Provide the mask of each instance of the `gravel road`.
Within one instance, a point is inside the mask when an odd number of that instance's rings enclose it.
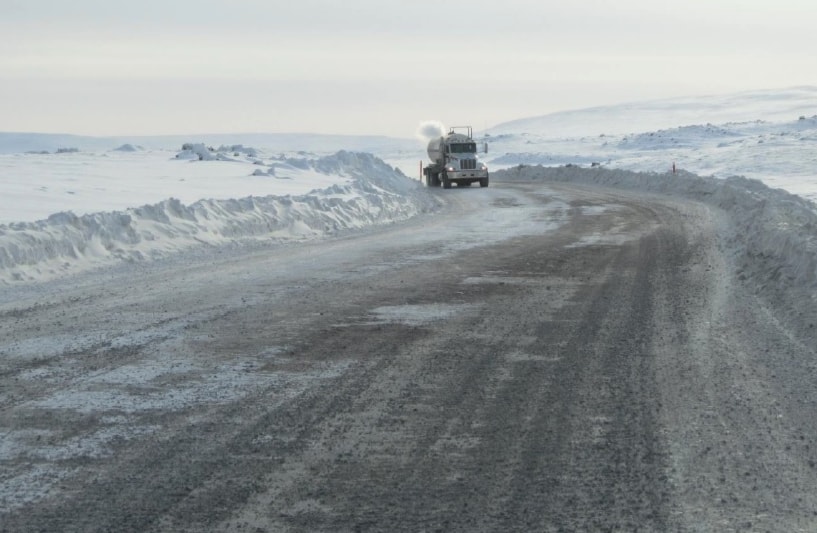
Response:
[[[720,237],[728,223],[719,212],[701,204],[607,189],[557,184],[510,183],[483,189],[437,191],[449,204],[442,214],[317,243],[209,250],[154,263],[136,263],[60,282],[2,290],[0,307],[0,531],[250,531],[817,531],[817,359],[736,276]]]

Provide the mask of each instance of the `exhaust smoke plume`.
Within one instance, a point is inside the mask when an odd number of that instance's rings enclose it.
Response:
[[[445,127],[440,121],[424,121],[419,124],[417,131],[415,135],[421,142],[427,143],[432,139],[438,138],[444,136],[446,132]]]

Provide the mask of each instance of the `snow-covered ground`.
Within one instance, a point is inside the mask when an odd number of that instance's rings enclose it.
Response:
[[[437,202],[418,184],[371,154],[340,151],[329,156],[265,156],[255,149],[236,146],[211,151],[201,144],[176,152],[123,149],[99,153],[70,152],[42,154],[14,154],[0,156],[0,173],[3,187],[0,232],[0,284],[44,280],[118,262],[158,258],[196,246],[228,244],[250,240],[289,241],[321,237],[343,230],[406,219],[437,207]]]
[[[785,90],[740,93],[732,95],[664,100],[573,111],[505,123],[490,129],[488,138],[492,152],[487,159],[493,169],[505,168],[519,164],[553,166],[571,164],[588,167],[596,163],[605,167],[650,172],[663,172],[675,167],[703,176],[725,177],[742,176],[758,179],[769,185],[817,201],[817,87],[802,87]]]
[[[175,198],[186,205],[202,199],[221,199],[276,195],[299,195],[350,181],[312,169],[302,160],[264,159],[233,151],[215,153],[213,160],[199,161],[196,155],[160,150],[141,151],[114,151],[38,154],[0,154],[0,173],[3,177],[3,207],[0,213],[0,223],[43,220],[58,212],[69,211],[80,216],[101,211],[118,211]]]
[[[292,240],[319,237],[344,229],[399,220],[436,208],[440,201],[419,185],[420,164],[427,159],[424,145],[410,137],[412,125],[407,125],[407,139],[296,134],[268,134],[101,138],[38,134],[0,133],[0,284],[41,280],[119,261],[161,257],[192,246],[225,244],[250,239]],[[635,103],[566,112],[505,123],[482,133],[491,146],[484,157],[492,170],[528,165],[599,167],[665,173],[675,164],[679,170],[722,179],[737,175],[759,180],[817,202],[817,87]]]

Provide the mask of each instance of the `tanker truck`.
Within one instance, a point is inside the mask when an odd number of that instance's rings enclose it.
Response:
[[[487,187],[489,183],[489,173],[486,165],[480,161],[477,155],[477,144],[474,140],[471,125],[461,127],[452,127],[447,135],[432,139],[428,144],[427,150],[431,163],[423,168],[423,178],[426,185],[430,187],[442,187],[448,189],[455,183],[459,186],[468,186],[477,181],[481,187]],[[484,151],[487,152],[487,144],[484,144]]]

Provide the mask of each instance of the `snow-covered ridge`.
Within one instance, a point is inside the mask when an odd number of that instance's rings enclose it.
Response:
[[[281,152],[294,152],[308,148],[312,151],[328,154],[342,149],[359,152],[380,152],[411,144],[413,139],[399,139],[381,136],[335,135],[300,133],[251,133],[235,134],[216,133],[194,135],[197,142],[212,146],[243,144],[263,148],[269,148]],[[103,151],[126,145],[149,150],[171,150],[191,140],[191,135],[128,136],[98,137],[64,134],[4,132],[0,130],[0,154],[32,152],[55,152],[61,148],[72,147],[84,152]]]
[[[536,133],[548,138],[556,138],[621,134],[650,131],[671,127],[710,123],[717,124],[755,120],[770,122],[780,122],[803,116],[814,116],[817,87],[805,86],[761,91],[749,91],[719,95],[699,96],[643,101],[564,111],[541,116],[520,119],[496,125],[489,130],[492,135],[523,132]]]
[[[751,121],[693,125],[620,135],[605,134],[576,138],[550,138],[547,134],[535,131],[503,134],[490,138],[493,157],[487,162],[495,168],[521,164],[555,166],[570,164],[589,166],[595,163],[604,167],[648,172],[669,170],[675,162],[677,168],[701,175],[725,178],[736,175],[759,179],[770,186],[782,188],[811,200],[817,200],[817,160],[815,146],[817,139],[817,115],[798,115],[781,122]]]
[[[817,342],[817,204],[780,189],[773,189],[758,180],[738,176],[724,179],[700,177],[687,172],[671,173],[649,173],[599,168],[521,166],[496,172],[491,177],[495,180],[544,180],[601,185],[608,187],[670,195],[703,202],[723,210],[732,222],[732,228],[725,240],[733,253],[738,275],[784,315],[782,322],[793,326],[801,337]]]
[[[0,225],[0,281],[5,284],[48,279],[122,261],[135,261],[158,258],[195,246],[219,245],[253,239],[282,241],[320,237],[342,230],[403,220],[437,207],[437,201],[415,182],[371,154],[343,152],[315,159],[286,160],[286,164],[294,164],[315,172],[348,178],[327,188],[300,195],[249,197],[227,200],[203,200],[187,205],[173,198],[154,204],[130,209],[77,216],[69,212],[60,212],[40,221]]]

